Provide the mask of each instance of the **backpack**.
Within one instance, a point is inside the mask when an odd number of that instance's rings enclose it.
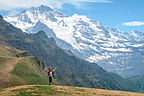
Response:
[[[48,70],[47,75],[50,76],[50,71],[49,72]]]

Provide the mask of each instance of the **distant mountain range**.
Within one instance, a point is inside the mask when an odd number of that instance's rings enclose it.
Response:
[[[5,20],[9,22],[13,25],[17,27],[22,29],[24,32],[32,34],[36,33],[41,30],[45,32],[48,37],[53,37],[56,41],[57,45],[61,48],[65,49],[70,50],[76,55],[81,58],[89,61],[97,63],[97,64],[105,69],[105,70],[116,73],[124,77],[130,77],[135,76],[144,75],[144,41],[144,33],[142,32],[135,31],[129,32],[120,31],[119,29],[114,28],[104,27],[100,22],[94,21],[93,21],[85,16],[84,15],[80,16],[76,14],[72,16],[68,16],[64,14],[43,5],[39,7],[33,7],[22,12],[13,17],[8,17],[4,18]],[[39,40],[39,38],[36,39]]]
[[[19,77],[21,82],[17,81],[17,79],[11,79],[10,83],[17,84],[15,85],[24,84],[47,84],[46,81],[47,79],[42,75],[40,70],[36,69],[38,68],[37,63],[43,69],[45,66],[45,64],[48,68],[52,67],[51,68],[57,67],[56,74],[57,79],[61,85],[79,86],[88,87],[117,90],[134,91],[139,91],[140,88],[132,82],[117,75],[113,73],[110,73],[106,71],[95,63],[91,63],[78,57],[74,55],[71,51],[62,49],[57,46],[55,41],[53,37],[49,38],[47,36],[44,31],[40,31],[35,34],[28,34],[23,32],[19,29],[13,26],[1,18],[0,19],[0,40],[1,44],[4,44],[4,46],[10,46],[5,48],[9,49],[12,48],[17,48],[14,50],[24,50],[21,52],[27,52],[33,56],[36,56],[42,59],[44,61],[42,61],[35,57],[30,57],[22,58],[22,61],[18,63],[15,70],[11,73]],[[5,47],[0,47],[0,56],[5,56],[3,55],[8,55],[4,53],[10,53],[11,55],[11,50],[4,50]],[[23,54],[19,54],[15,55],[16,53],[13,52],[14,55],[18,57],[22,55]],[[0,62],[3,62],[3,59],[0,59]],[[4,65],[6,64],[8,63],[4,63]]]

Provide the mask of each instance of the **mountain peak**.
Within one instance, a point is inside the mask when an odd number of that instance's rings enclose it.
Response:
[[[0,14],[0,19],[4,19],[3,18]]]
[[[38,35],[40,35],[47,36],[44,31],[41,30],[36,33]]]
[[[38,7],[38,10],[43,11],[53,11],[53,9],[47,6],[43,5],[42,5]]]
[[[121,75],[126,74],[128,76],[133,76],[136,74],[141,75],[142,73],[139,69],[139,67],[135,67],[134,63],[141,64],[143,64],[144,62],[141,58],[138,58],[137,61],[133,62],[134,55],[136,57],[140,57],[143,50],[140,48],[143,48],[143,43],[139,42],[140,41],[144,41],[144,33],[140,32],[134,32],[131,34],[128,32],[120,31],[119,29],[106,27],[101,24],[100,22],[96,21],[94,21],[84,15],[73,14],[72,16],[67,16],[48,7],[43,5],[39,6],[41,7],[34,7],[29,9],[24,13],[18,15],[18,16],[11,18],[7,18],[7,22],[8,21],[15,26],[21,28],[26,32],[29,33],[36,33],[41,30],[45,32],[48,37],[54,37],[59,47],[63,48],[64,49],[71,50],[73,53],[82,58],[88,60],[92,62],[96,62],[102,67],[108,70],[108,71],[117,73]],[[134,54],[138,52],[138,56]],[[133,70],[129,69],[131,68],[135,68]],[[125,61],[126,62],[121,62],[121,60]],[[139,51],[137,51],[138,49],[139,47]],[[130,72],[131,74],[127,73]],[[136,70],[137,72],[134,71]]]
[[[38,21],[35,26],[39,26],[39,25],[43,26],[47,26],[40,21]]]

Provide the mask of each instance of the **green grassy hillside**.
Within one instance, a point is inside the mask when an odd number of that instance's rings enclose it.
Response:
[[[7,46],[7,45],[0,43],[0,56],[12,57],[16,57],[16,55],[24,52],[25,51],[18,50]]]
[[[38,63],[35,57],[31,56],[27,56],[29,57],[25,57],[20,60],[19,61],[16,65],[12,72],[11,72],[13,76],[17,77],[23,81],[23,83],[28,84],[48,84],[48,80],[46,76],[43,74],[42,75],[42,70],[40,70]]]
[[[38,57],[30,56],[25,56],[23,57],[22,55],[24,52],[24,56],[25,54],[27,52],[15,49],[3,44],[0,44],[0,88],[8,87],[12,86],[28,84],[48,84],[48,79],[44,73],[43,67],[45,66],[43,64],[42,66],[42,61],[37,58]],[[18,58],[17,56],[22,56],[20,57]]]

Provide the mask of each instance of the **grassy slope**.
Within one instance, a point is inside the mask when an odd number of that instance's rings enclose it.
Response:
[[[8,57],[16,57],[16,53],[17,54],[24,52],[24,51],[19,50],[12,48],[0,43],[0,56],[3,57],[3,56]]]
[[[98,89],[87,88],[77,87],[61,86],[55,86],[39,85],[23,85],[25,86],[20,86],[4,89],[4,90],[0,92],[0,95],[5,96],[144,96],[144,94],[140,93],[127,92],[121,91],[108,90]]]
[[[48,80],[44,74],[41,74],[41,70],[40,72],[38,65],[36,61],[36,58],[32,56],[27,56],[29,57],[26,57],[19,61],[12,72],[12,75],[16,76],[24,81],[24,83],[29,84],[48,84]]]
[[[8,87],[17,85],[30,84],[48,84],[48,79],[41,71],[43,70],[40,70],[37,58],[32,56],[28,56],[19,58],[16,57],[17,54],[20,54],[25,51],[22,51],[15,49],[9,47],[3,44],[0,44],[0,88]]]

